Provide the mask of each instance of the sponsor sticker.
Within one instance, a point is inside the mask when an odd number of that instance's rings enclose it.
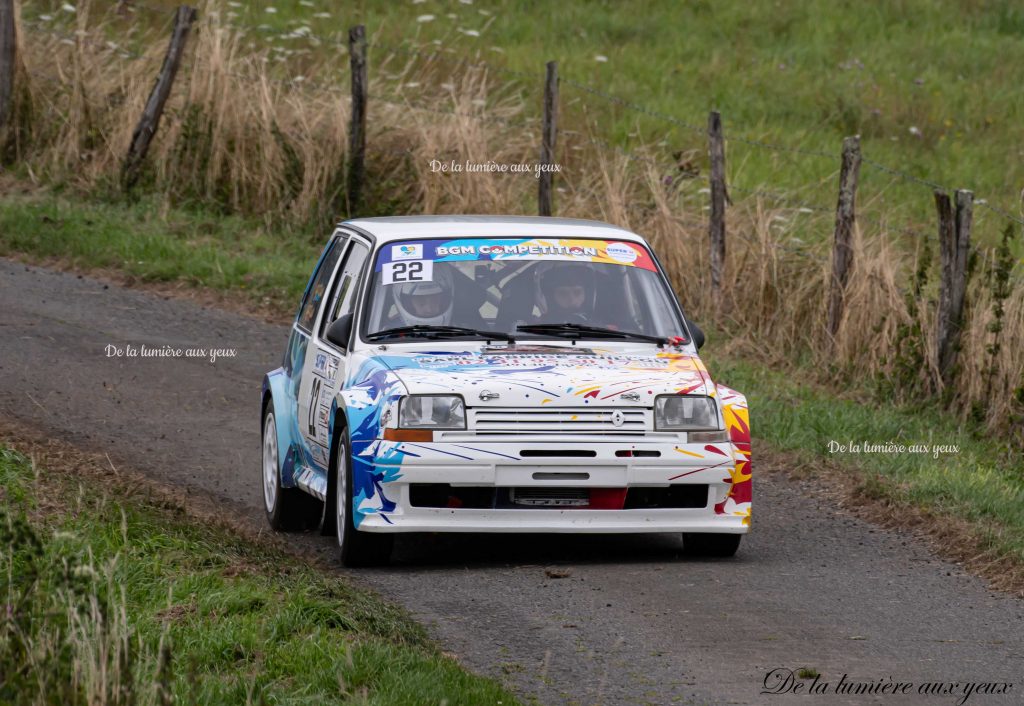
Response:
[[[407,244],[392,245],[392,254],[391,258],[393,261],[404,260],[423,260],[423,248],[422,244]]]
[[[328,360],[328,354],[321,352],[317,352],[314,361],[314,372],[318,373],[322,375],[326,375]]]
[[[389,244],[383,247],[376,262],[375,271],[387,271],[388,264],[465,261],[476,260],[490,262],[513,260],[551,260],[591,262],[636,267],[652,271],[657,269],[650,255],[644,245],[625,241],[605,240],[589,238],[503,238],[465,237],[453,240],[431,240],[423,242],[408,242]],[[384,283],[391,284],[415,280],[428,281],[430,276],[424,263],[424,271],[417,273],[399,267],[393,279],[389,276]],[[414,279],[407,279],[409,273]]]
[[[607,256],[618,262],[627,263],[633,263],[639,256],[636,250],[630,245],[623,243],[609,243],[606,249]]]
[[[329,386],[321,386],[319,393],[318,404],[323,408],[330,409],[332,397],[333,397],[333,389]]]
[[[313,373],[319,375],[333,381],[337,374],[340,363],[340,359],[337,357],[324,352],[317,352],[314,360]]]

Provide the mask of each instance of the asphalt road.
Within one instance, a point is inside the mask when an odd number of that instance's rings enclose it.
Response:
[[[883,530],[841,512],[806,486],[760,469],[754,439],[755,527],[733,561],[682,560],[679,538],[665,535],[620,537],[428,536],[401,538],[394,566],[351,575],[407,608],[470,668],[505,680],[525,698],[545,704],[713,703],[718,704],[960,703],[964,682],[1013,682],[1010,692],[1001,696],[971,695],[967,704],[1024,704],[1024,601],[988,591],[983,583],[935,556],[909,536]],[[88,449],[107,451],[111,459],[181,487],[183,493],[211,495],[247,522],[263,523],[259,485],[259,399],[261,375],[278,364],[286,339],[285,327],[68,274],[52,272],[0,259],[0,413]],[[833,693],[843,674],[857,682],[961,682],[959,696],[853,696]],[[769,670],[815,668],[829,684],[829,694],[761,694]],[[109,347],[233,349],[238,355],[218,359],[108,355]],[[296,534],[299,545],[323,551],[330,539]],[[549,578],[552,567],[569,574],[564,578]],[[757,408],[750,417],[756,434]]]

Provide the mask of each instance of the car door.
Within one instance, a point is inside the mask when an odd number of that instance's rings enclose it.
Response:
[[[328,287],[339,265],[342,256],[348,244],[345,234],[335,233],[321,257],[316,270],[309,283],[291,334],[293,341],[289,346],[300,351],[301,355],[293,355],[295,368],[290,371],[290,389],[294,391],[290,397],[295,442],[303,448],[298,460],[299,466],[308,466],[310,458],[316,452],[308,444],[305,428],[306,424],[304,398],[310,388],[315,352],[313,331],[327,296]]]
[[[311,329],[311,336],[303,380],[299,387],[298,416],[300,430],[310,455],[316,466],[326,471],[329,459],[329,431],[332,403],[346,375],[346,351],[325,340],[324,335],[328,326],[342,314],[353,313],[361,275],[370,252],[369,244],[354,236],[346,241],[334,275],[330,281]]]

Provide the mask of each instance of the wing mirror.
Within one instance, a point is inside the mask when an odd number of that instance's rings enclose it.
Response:
[[[325,333],[325,340],[344,350],[348,349],[353,323],[353,314],[350,313],[342,315],[329,325]]]
[[[693,342],[698,350],[705,344],[705,336],[703,332],[697,324],[684,315],[685,324],[691,335]]]

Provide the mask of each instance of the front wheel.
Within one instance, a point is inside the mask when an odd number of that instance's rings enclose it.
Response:
[[[683,549],[685,554],[691,556],[727,558],[735,555],[741,542],[743,534],[701,533],[683,533]]]
[[[343,565],[351,567],[369,566],[385,564],[389,561],[393,544],[393,536],[389,534],[377,534],[358,531],[354,526],[353,511],[353,489],[351,461],[345,432],[343,430],[337,447],[333,472],[334,504],[336,537]]]

